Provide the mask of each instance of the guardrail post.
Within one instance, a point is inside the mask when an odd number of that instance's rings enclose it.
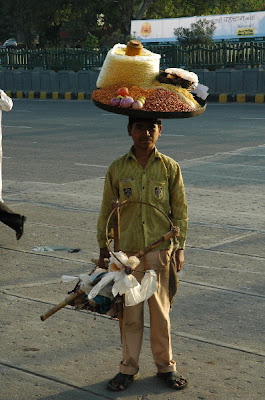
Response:
[[[223,63],[225,69],[227,65],[227,45],[224,41],[223,43],[223,47],[222,45],[223,49],[222,47],[223,55]]]
[[[250,42],[250,52],[251,64],[251,68],[253,68],[255,64],[254,55],[254,43],[252,42]]]

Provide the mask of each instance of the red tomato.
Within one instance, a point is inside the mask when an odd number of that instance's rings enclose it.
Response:
[[[129,91],[127,87],[122,87],[118,90],[117,94],[123,96],[127,96],[129,95]]]

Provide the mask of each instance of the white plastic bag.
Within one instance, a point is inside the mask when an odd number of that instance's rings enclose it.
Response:
[[[115,281],[112,288],[112,292],[115,298],[118,294],[122,295],[125,294],[126,291],[140,286],[140,285],[136,279],[133,275],[127,275],[123,270],[120,274],[115,277]]]
[[[199,97],[204,100],[208,97],[209,93],[208,92],[209,88],[206,86],[202,84],[198,84],[198,86],[194,89],[190,91],[195,94]]]
[[[116,252],[114,258],[113,254],[110,258],[108,273],[106,270],[98,268],[91,274],[82,274],[78,277],[67,276],[67,275],[62,276],[62,281],[69,282],[79,279],[80,281],[80,289],[87,293],[88,299],[91,300],[99,294],[104,295],[107,297],[111,297],[110,291],[115,298],[118,295],[125,295],[125,306],[133,306],[151,297],[157,289],[157,276],[154,270],[150,270],[146,272],[140,284],[132,274],[126,274],[124,265],[129,266],[134,270],[140,263],[139,259],[134,256],[128,257],[122,252]],[[93,286],[92,283],[101,276],[102,276],[98,283]],[[111,288],[108,286],[113,280],[114,282]]]
[[[88,299],[92,299],[96,296],[97,296],[101,289],[103,288],[113,280],[117,273],[119,274],[119,272],[109,272],[104,275],[96,285],[92,288],[88,294]]]
[[[144,277],[141,282],[141,285],[133,287],[125,292],[125,305],[128,306],[132,306],[140,303],[149,298],[156,292],[157,288],[157,276],[154,270],[150,270],[145,273]]]
[[[157,288],[157,276],[155,271],[154,270],[150,270],[146,272],[144,277],[141,282],[141,291],[142,299],[143,297],[146,301],[149,298],[156,292]]]
[[[85,293],[89,293],[90,292],[92,287],[92,283],[101,275],[104,276],[105,273],[106,275],[106,270],[101,268],[98,268],[90,274],[89,273],[83,274],[78,275],[80,276],[74,276],[64,275],[60,278],[63,283],[67,283],[75,281],[77,282],[80,281],[80,289],[84,291]]]
[[[139,259],[134,256],[128,257],[122,252],[114,253],[115,257],[111,255],[109,263],[109,271],[92,289],[88,294],[88,298],[91,299],[96,296],[103,287],[113,280],[112,293],[115,298],[118,294],[125,296],[125,306],[133,306],[149,298],[157,289],[157,277],[155,271],[151,270],[146,272],[141,284],[140,284],[132,274],[126,274],[123,264],[129,266],[133,269],[137,267],[140,263]]]

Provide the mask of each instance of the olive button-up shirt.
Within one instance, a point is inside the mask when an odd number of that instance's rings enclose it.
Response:
[[[180,248],[184,248],[187,232],[188,217],[187,216],[187,206],[184,186],[181,171],[177,162],[154,149],[145,168],[141,166],[134,155],[132,147],[129,153],[115,160],[110,166],[106,174],[103,197],[98,223],[98,238],[99,248],[106,247],[106,222],[112,210],[112,201],[117,200],[121,202],[127,199],[128,203],[120,208],[120,250],[127,252],[137,252],[157,240],[171,229],[170,223],[163,213],[169,217],[175,226],[179,226],[181,235],[178,239]],[[169,249],[172,245],[170,240],[161,244],[157,249]],[[139,201],[149,204],[142,204],[136,203],[128,204],[130,202]],[[157,206],[162,213],[149,205]]]

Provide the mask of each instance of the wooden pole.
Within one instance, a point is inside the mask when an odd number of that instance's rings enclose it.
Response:
[[[54,314],[61,309],[70,304],[78,297],[84,294],[85,292],[80,289],[76,292],[74,293],[65,298],[65,300],[64,300],[54,307],[46,312],[45,314],[40,317],[42,321],[44,321],[52,315]]]
[[[142,257],[150,251],[157,247],[164,242],[168,240],[174,236],[177,236],[179,229],[178,228],[174,228],[174,229],[170,231],[161,237],[161,238],[154,242],[150,245],[141,250],[136,254],[134,255],[138,258],[140,258]]]

